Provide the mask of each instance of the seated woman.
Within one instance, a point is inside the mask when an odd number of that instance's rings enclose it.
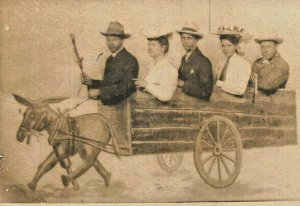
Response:
[[[166,55],[169,49],[169,43],[168,39],[172,34],[172,32],[168,33],[164,33],[154,34],[150,36],[147,36],[148,44],[148,50],[150,57],[152,57],[154,61],[153,65],[147,75],[144,79],[139,78],[135,81],[136,86],[144,91],[148,92],[162,102],[168,102],[172,97],[175,91],[177,86],[178,70],[169,63],[166,57]]]
[[[239,55],[239,44],[242,38],[241,31],[236,27],[233,29],[219,29],[216,35],[220,35],[221,47],[222,51],[227,59],[221,71],[220,70],[217,77],[218,79],[216,85],[221,88],[221,90],[227,93],[237,96],[241,97],[245,93],[251,73],[251,65],[244,59]]]

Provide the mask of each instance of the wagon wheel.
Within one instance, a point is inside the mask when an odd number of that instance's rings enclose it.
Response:
[[[218,116],[214,116],[204,122],[199,132],[195,143],[194,158],[195,164],[199,174],[206,183],[213,187],[219,188],[223,188],[228,186],[232,184],[238,176],[240,172],[242,157],[242,144],[240,135],[234,123],[227,118]]]
[[[173,173],[174,172],[178,169],[182,162],[183,158],[183,153],[163,153],[165,154],[161,154],[157,155],[157,159],[160,167],[165,171],[169,173]]]

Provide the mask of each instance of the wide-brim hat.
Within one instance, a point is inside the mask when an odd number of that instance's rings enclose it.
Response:
[[[145,35],[148,40],[154,39],[158,39],[162,37],[170,38],[173,34],[173,32],[161,31],[155,30],[151,30],[153,31],[149,32],[146,34]]]
[[[282,38],[277,35],[265,35],[267,36],[258,37],[254,39],[256,43],[261,44],[261,42],[266,41],[272,41],[278,43],[276,44],[281,44],[283,42],[283,38]]]
[[[204,34],[200,32],[199,31],[198,25],[193,22],[186,22],[182,28],[181,30],[177,30],[176,32],[181,35],[182,34],[184,33],[194,35],[199,37],[200,39],[204,37]]]
[[[131,35],[127,33],[124,32],[124,27],[121,23],[117,22],[110,22],[108,27],[107,32],[100,32],[102,35],[107,36],[118,36],[125,39],[130,37]]]

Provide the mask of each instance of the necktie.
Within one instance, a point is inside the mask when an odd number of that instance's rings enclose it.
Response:
[[[224,81],[226,80],[226,74],[229,63],[229,59],[231,58],[228,58],[222,70],[219,80]]]

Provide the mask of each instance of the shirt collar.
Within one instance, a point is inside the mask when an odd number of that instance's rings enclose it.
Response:
[[[110,55],[112,55],[112,57],[114,57],[124,48],[123,45],[120,49]]]
[[[187,61],[191,54],[195,51],[197,47],[195,47],[191,52],[185,53],[185,61]]]

